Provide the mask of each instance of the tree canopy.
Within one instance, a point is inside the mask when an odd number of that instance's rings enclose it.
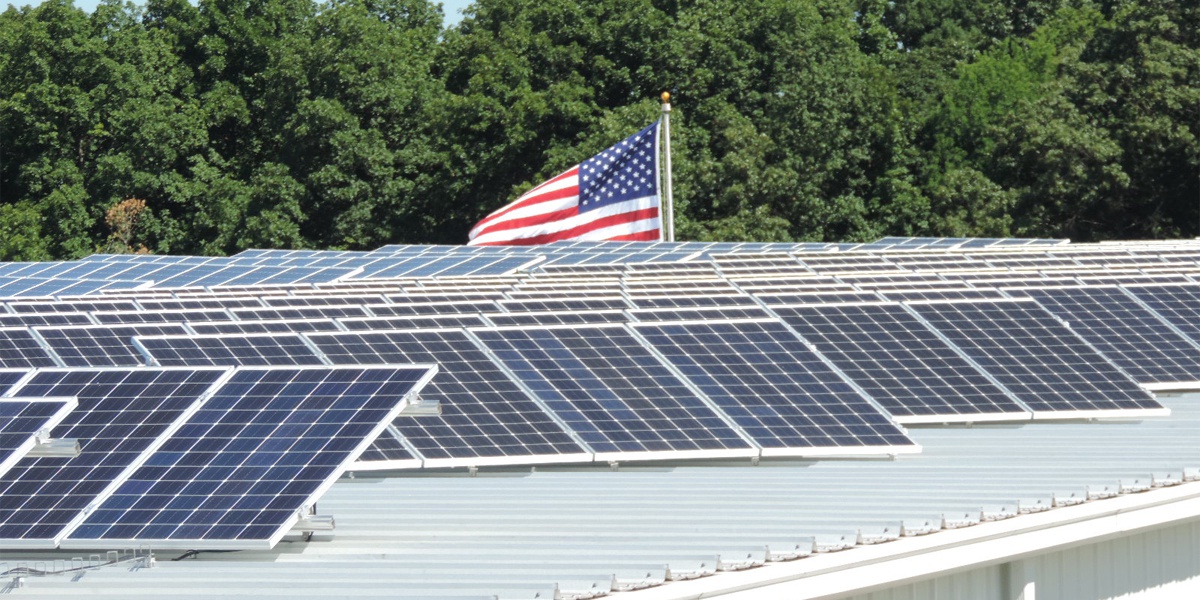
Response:
[[[657,119],[659,92],[670,90],[679,239],[861,241],[888,235],[1069,237],[1078,241],[1193,236],[1200,232],[1200,3],[1165,0],[591,0],[476,0],[460,24],[443,29],[440,5],[421,0],[153,0],[144,5],[107,0],[89,15],[66,0],[47,0],[40,5],[0,12],[0,259],[12,260],[73,259],[99,250],[222,255],[250,247],[369,249],[388,243],[463,243],[473,222],[540,182]]]

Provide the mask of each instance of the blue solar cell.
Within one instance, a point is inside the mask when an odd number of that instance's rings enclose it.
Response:
[[[74,458],[25,458],[0,479],[0,540],[38,540],[50,546],[73,519],[88,506],[169,427],[201,398],[228,369],[141,369],[49,369],[36,372],[26,383],[11,391],[11,395],[23,397],[77,397],[78,405],[54,431],[56,437],[79,439],[81,454]]]
[[[1088,341],[1104,355],[1141,383],[1194,382],[1200,380],[1200,348],[1175,330],[1132,297],[1116,287],[1096,287],[1098,288],[1033,289],[1026,292],[1048,310],[1070,324],[1072,330]]]
[[[302,332],[325,331],[337,331],[342,329],[332,319],[303,319],[300,320],[241,321],[196,323],[189,323],[188,326],[198,334],[240,334]]]
[[[1200,342],[1200,285],[1163,285],[1127,286],[1126,288],[1159,316],[1181,331],[1193,341]]]
[[[182,335],[188,332],[180,325],[157,324],[147,325],[73,327],[39,327],[34,329],[67,366],[134,366],[144,364],[144,356],[132,345],[132,338],[138,336]]]
[[[766,450],[801,453],[815,448],[864,449],[909,446],[915,445],[896,424],[854,389],[790,331],[779,322],[735,322],[721,323],[649,323],[632,326],[741,427],[752,439]]]
[[[0,367],[8,368],[56,366],[56,362],[49,352],[40,344],[29,329],[0,329]]]
[[[967,361],[918,319],[898,305],[831,305],[775,309],[784,320],[892,414],[903,417],[936,416],[949,419],[957,416],[969,420],[985,414],[1028,414],[1022,406]]]
[[[912,308],[1018,398],[1037,413],[1107,410],[1162,410],[1162,406],[1146,391],[1033,300],[1012,301],[911,304]]]
[[[486,325],[482,318],[476,315],[441,315],[439,316],[411,317],[392,317],[339,320],[346,329],[359,331],[365,330],[427,329],[460,328],[482,326]]]
[[[0,327],[26,327],[44,325],[82,325],[95,324],[86,313],[35,313],[15,315],[0,315]]]
[[[335,364],[435,363],[439,365],[439,373],[422,392],[422,397],[441,406],[442,414],[438,416],[400,417],[393,424],[427,459],[465,459],[549,455],[578,455],[584,451],[559,424],[509,378],[462,330],[434,331],[313,334],[307,337]],[[373,455],[364,455],[363,461],[374,459],[403,460],[410,456],[389,451],[397,445],[375,444]]]
[[[135,343],[145,349],[148,359],[161,366],[254,366],[277,365],[319,365],[324,363],[298,334],[268,334],[262,335],[182,336],[136,337]]]
[[[410,394],[420,389],[433,372],[429,367],[377,367],[240,369],[110,495],[66,538],[70,541],[153,543],[154,547],[273,547],[297,520],[299,512],[317,499],[397,414]]]
[[[563,421],[596,451],[602,453],[749,449],[749,445],[706,403],[665,367],[635,338],[621,326],[591,326],[567,328],[515,330],[484,330],[476,332],[482,342]]]

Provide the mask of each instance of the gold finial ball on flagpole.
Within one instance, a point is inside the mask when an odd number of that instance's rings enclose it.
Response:
[[[666,91],[662,92],[661,97],[663,103],[669,103],[670,101],[670,93]]]

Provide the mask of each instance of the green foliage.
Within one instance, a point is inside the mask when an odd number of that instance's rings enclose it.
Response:
[[[477,0],[459,26],[442,29],[440,8],[428,0],[163,0],[144,5],[107,0],[90,16],[64,0],[0,14],[0,259],[76,258],[102,247],[223,255],[249,247],[366,249],[389,243],[462,243],[471,224],[524,191],[659,118],[658,93],[671,90],[678,238],[700,240],[868,240],[887,235],[1067,236],[1079,240],[1196,235],[1200,211],[1200,4],[1163,0],[613,0]],[[108,212],[131,198],[145,199],[135,227],[114,231]]]

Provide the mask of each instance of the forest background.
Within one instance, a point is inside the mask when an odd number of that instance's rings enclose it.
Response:
[[[371,249],[387,243],[462,244],[472,223],[530,187],[656,120],[661,90],[673,93],[672,137],[679,240],[862,241],[886,236],[1036,236],[1088,241],[1116,238],[1175,238],[1200,233],[1200,2],[1155,0],[475,0],[457,24],[444,29],[440,6],[423,0],[149,0],[144,6],[105,0],[90,14],[62,0],[0,13],[0,260],[46,260],[144,248],[155,253],[225,255],[247,248]]]

